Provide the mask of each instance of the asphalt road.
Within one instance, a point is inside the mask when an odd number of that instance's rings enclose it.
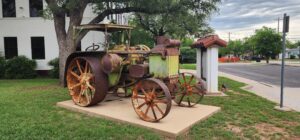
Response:
[[[275,86],[280,86],[281,66],[279,65],[255,64],[251,65],[245,64],[231,64],[229,65],[219,65],[219,71],[227,73],[241,77],[249,79],[268,84],[277,85]],[[285,86],[288,87],[300,87],[300,67],[294,66],[286,66],[285,69]]]

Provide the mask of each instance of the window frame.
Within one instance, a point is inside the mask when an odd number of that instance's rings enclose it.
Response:
[[[3,36],[4,50],[4,55],[5,59],[11,59],[18,56],[19,55],[18,48],[18,40],[17,36],[5,36],[4,38]],[[7,46],[6,39],[7,38],[15,38],[16,40],[16,55],[13,55],[11,58],[9,55],[9,58],[7,54],[9,53],[7,53],[8,49],[9,46]]]
[[[46,58],[46,50],[45,37],[43,36],[32,36],[30,37],[31,47],[31,58],[34,60],[45,60]],[[42,38],[43,40],[43,46],[41,47],[43,47],[42,51],[43,49],[42,56],[43,57],[35,56],[36,53],[34,53],[35,48],[33,48],[37,46],[34,46],[33,39],[34,38]],[[37,44],[39,44],[38,42]],[[40,49],[39,47],[38,49]],[[40,51],[39,53],[41,53]]]
[[[32,11],[33,13],[32,9],[33,10],[31,6],[31,2],[35,0],[30,0],[28,1],[29,5],[29,17],[34,17],[32,18],[37,17],[42,17],[42,15],[39,15],[39,12],[40,10],[38,10],[36,15],[32,15]],[[44,8],[44,4],[43,0],[39,0],[41,1],[41,4],[42,8],[41,6],[42,10],[41,8],[42,11]]]
[[[5,16],[4,13],[5,13],[4,10],[5,9],[4,6],[3,1],[5,0],[1,0],[2,16],[2,18],[15,18],[17,16],[16,7],[16,0],[8,0],[6,1],[14,2],[14,10],[13,8],[14,12],[12,16]]]

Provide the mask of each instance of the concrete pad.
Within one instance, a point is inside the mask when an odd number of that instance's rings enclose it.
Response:
[[[146,128],[157,132],[162,135],[173,139],[182,134],[187,133],[192,126],[197,123],[209,117],[220,110],[220,107],[211,106],[205,105],[197,105],[191,108],[179,107],[174,102],[169,114],[163,119],[159,123],[154,123],[146,122],[140,119],[135,112],[132,106],[130,98],[114,98],[116,99],[101,102],[101,103],[95,106],[89,107],[80,107],[76,105],[70,100],[56,103],[58,106],[74,111],[84,113],[90,115],[107,119],[123,123],[128,123],[137,126]]]
[[[284,107],[276,106],[275,105],[275,109],[279,111],[288,112],[293,111],[291,108],[283,106]]]

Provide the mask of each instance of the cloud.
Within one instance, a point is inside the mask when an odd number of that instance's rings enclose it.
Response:
[[[298,26],[300,15],[300,0],[223,0],[219,6],[220,10],[218,14],[213,15],[211,19],[210,24],[216,31],[218,33],[223,34],[220,36],[228,37],[228,32],[232,32],[232,36],[238,36],[235,38],[242,38],[250,35],[254,33],[255,29],[261,28],[262,26],[266,26],[274,28],[277,28],[277,23],[276,19],[283,16],[283,13],[287,13],[291,18],[291,27],[295,27],[291,31],[290,35],[300,35],[300,23]]]

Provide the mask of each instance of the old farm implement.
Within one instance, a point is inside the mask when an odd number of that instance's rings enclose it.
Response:
[[[94,105],[104,100],[105,96],[109,93],[125,97],[131,97],[133,107],[138,116],[145,121],[156,122],[164,118],[169,113],[173,99],[179,106],[192,107],[202,99],[205,92],[201,79],[191,73],[179,73],[179,50],[180,42],[176,40],[161,38],[156,46],[152,49],[144,45],[140,45],[130,46],[130,35],[132,27],[123,25],[109,24],[97,24],[93,25],[83,25],[74,27],[74,42],[78,35],[83,32],[94,31],[100,31],[104,33],[106,41],[102,44],[94,44],[85,51],[72,53],[68,58],[66,64],[65,81],[73,101],[77,105],[86,107]],[[98,48],[105,48],[99,52]]]

